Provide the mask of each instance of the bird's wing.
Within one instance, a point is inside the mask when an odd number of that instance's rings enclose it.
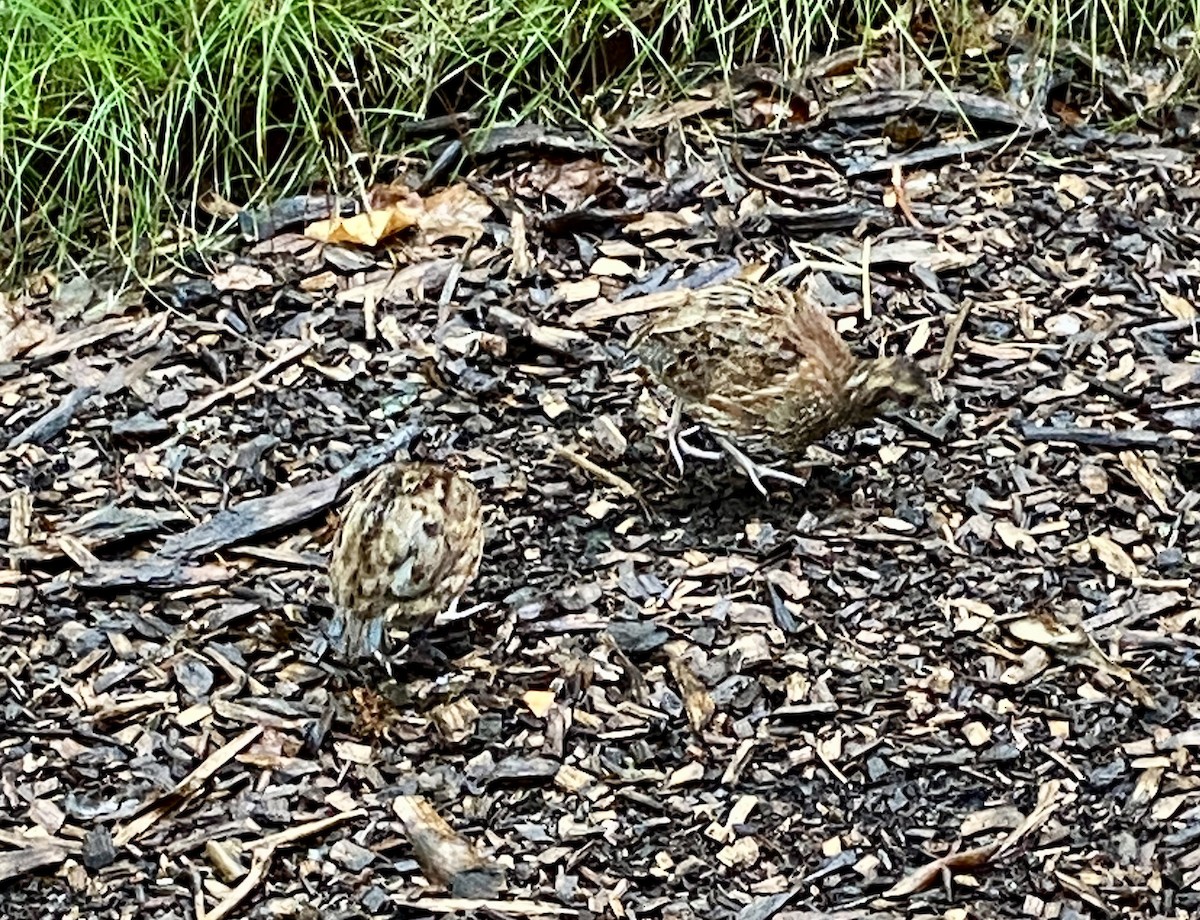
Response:
[[[679,396],[702,421],[731,433],[790,430],[825,412],[836,400],[855,360],[829,316],[806,295],[776,286],[736,281],[684,293],[666,306],[640,330],[633,343],[655,379]]]
[[[481,512],[477,493],[466,480],[447,472],[396,503],[385,525],[381,551],[394,559],[387,588],[398,601],[409,601],[429,595],[454,594],[464,587],[459,572],[469,565],[472,577],[479,560],[474,548],[473,535],[482,532]]]

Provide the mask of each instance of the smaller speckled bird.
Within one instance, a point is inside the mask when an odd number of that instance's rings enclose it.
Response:
[[[672,453],[682,469],[681,450],[696,456],[714,456],[683,444],[678,433],[681,412],[707,427],[763,494],[762,478],[768,476],[797,483],[804,480],[752,461],[737,445],[791,456],[838,428],[866,423],[890,400],[904,406],[926,395],[925,374],[907,358],[896,357],[862,359],[854,355],[826,313],[806,295],[769,283],[737,280],[698,289],[683,289],[662,293],[663,306],[631,337],[630,344],[653,379],[674,395],[676,401],[669,432]]]
[[[340,527],[333,545],[328,573],[335,613],[330,634],[334,647],[345,657],[352,660],[379,652],[386,629],[391,626],[410,631],[427,625],[441,612],[453,606],[477,576],[485,539],[479,492],[464,474],[433,463],[393,462],[376,469],[355,488],[342,513]]]

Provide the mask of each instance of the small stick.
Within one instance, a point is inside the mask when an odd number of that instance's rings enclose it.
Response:
[[[275,851],[285,845],[315,834],[345,821],[366,815],[366,810],[360,809],[308,822],[263,838],[252,847],[253,859],[250,870],[240,884],[230,892],[210,914],[204,920],[224,920],[252,893],[265,878]]]
[[[925,232],[925,228],[916,217],[913,211],[904,182],[902,170],[899,163],[892,163],[891,181],[893,189],[896,196],[897,204],[903,214],[913,228],[918,231]]]
[[[114,835],[116,846],[126,846],[156,823],[160,818],[184,805],[198,794],[206,782],[222,767],[249,746],[263,731],[262,727],[257,726],[245,732],[213,753],[199,766],[184,778],[169,792],[145,806],[145,810],[138,817],[134,818]]]
[[[561,446],[554,446],[551,451],[556,455],[564,458],[601,480],[616,488],[624,495],[628,497],[635,497],[639,495],[638,490],[626,480],[612,472],[604,469],[581,455]]]
[[[861,278],[863,305],[863,318],[868,321],[872,318],[872,291],[870,275],[872,242],[870,237],[864,237],[862,248],[862,259]]]
[[[192,418],[206,411],[213,406],[229,397],[238,395],[250,389],[256,384],[306,354],[312,347],[312,342],[303,342],[274,359],[247,376],[236,382],[183,409],[169,419],[172,424]]]
[[[193,887],[193,903],[195,916],[195,920],[208,920],[205,907],[204,892],[201,876],[198,867],[190,863],[189,868],[190,876]]]
[[[956,314],[949,327],[939,360],[937,377],[939,380],[944,377],[952,365],[954,352],[960,334],[973,306],[973,301],[967,300]]]
[[[1022,422],[1019,427],[1020,435],[1024,440],[1033,442],[1056,441],[1113,450],[1142,449],[1147,450],[1163,450],[1177,443],[1170,435],[1160,435],[1152,431],[1143,429],[1129,429],[1113,431],[1089,428],[1042,426],[1028,422]]]

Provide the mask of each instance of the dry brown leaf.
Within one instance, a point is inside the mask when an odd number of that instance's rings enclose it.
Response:
[[[1001,675],[1001,682],[1008,685],[1017,685],[1025,683],[1044,671],[1050,664],[1050,656],[1040,645],[1034,645],[1023,653],[1020,664],[1015,664],[1006,669]]]
[[[481,894],[493,898],[503,882],[502,870],[490,860],[480,855],[472,844],[454,830],[426,799],[420,796],[404,795],[393,800],[393,809],[403,824],[413,849],[413,853],[424,875],[430,882],[448,889],[455,896]]]
[[[582,158],[564,163],[546,160],[536,163],[525,177],[525,183],[536,192],[556,199],[569,209],[579,208],[610,181],[609,170],[603,163],[592,159]]]
[[[1005,520],[998,520],[995,525],[996,533],[1008,548],[1021,550],[1032,554],[1037,551],[1037,542],[1030,533]]]
[[[702,218],[692,209],[686,209],[676,212],[664,212],[660,211],[648,212],[638,219],[626,225],[626,232],[638,234],[643,237],[652,237],[670,233],[676,233],[688,230],[701,222]]]
[[[510,221],[511,241],[511,249],[512,255],[509,272],[509,276],[518,279],[527,277],[533,272],[533,261],[529,251],[528,242],[527,222],[524,213],[514,208]]]
[[[596,301],[600,294],[601,289],[599,278],[587,278],[577,281],[565,282],[558,285],[555,292],[557,296],[567,303],[587,302]]]
[[[696,99],[686,99],[672,104],[663,109],[633,117],[625,126],[629,129],[636,132],[648,131],[707,112],[722,104],[722,100],[717,97]]]
[[[1074,207],[1079,203],[1085,200],[1091,192],[1088,182],[1078,175],[1068,173],[1060,176],[1057,185],[1060,192],[1058,199],[1060,206],[1066,209]]]
[[[1040,646],[1058,649],[1076,649],[1087,645],[1087,637],[1081,627],[1072,628],[1046,615],[1031,615],[1014,621],[1007,625],[1009,630],[1017,639]]]
[[[1055,778],[1039,785],[1037,802],[1034,809],[1001,843],[995,855],[999,857],[1013,848],[1022,840],[1044,824],[1055,811],[1074,800],[1076,796],[1071,785]]]
[[[1016,806],[1006,805],[980,809],[965,816],[960,827],[960,834],[964,837],[968,837],[991,830],[999,828],[1010,829],[1020,826],[1024,819],[1024,815]]]
[[[1092,495],[1102,495],[1107,493],[1109,486],[1108,476],[1103,467],[1092,463],[1086,463],[1080,467],[1079,477],[1081,485]]]
[[[1141,808],[1153,800],[1158,794],[1164,772],[1164,768],[1160,766],[1146,769],[1140,771],[1135,785],[1126,800],[1126,807],[1130,809]]]
[[[225,271],[212,275],[211,282],[218,291],[248,291],[260,288],[271,287],[275,283],[273,277],[266,271],[259,267],[243,264],[234,264]]]
[[[491,215],[492,205],[487,200],[464,183],[458,183],[429,196],[424,202],[424,212],[417,217],[416,221],[426,241],[431,242],[445,238],[460,238],[473,243],[484,233],[483,221]]]
[[[669,657],[669,668],[677,683],[684,701],[685,710],[693,730],[699,732],[705,727],[715,712],[715,703],[705,686],[693,672],[687,655],[688,645],[684,642],[671,642],[664,648]]]

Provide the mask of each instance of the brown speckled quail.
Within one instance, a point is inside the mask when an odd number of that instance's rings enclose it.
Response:
[[[410,631],[429,624],[437,614],[454,605],[478,573],[485,538],[480,495],[466,476],[438,464],[394,461],[375,470],[355,488],[342,513],[340,528],[333,544],[329,575],[335,614],[330,634],[335,648],[349,660],[371,655],[380,649],[388,625]]]
[[[632,337],[629,343],[653,378],[677,398],[669,434],[672,453],[682,470],[681,450],[697,456],[714,457],[682,443],[677,432],[681,412],[710,429],[719,443],[765,495],[760,479],[767,476],[802,483],[801,479],[752,461],[740,448],[793,455],[836,429],[870,421],[887,400],[906,406],[927,393],[926,377],[914,363],[903,357],[861,359],[853,354],[826,313],[806,296],[774,284],[738,280],[698,289],[682,289],[663,294],[664,305]]]

